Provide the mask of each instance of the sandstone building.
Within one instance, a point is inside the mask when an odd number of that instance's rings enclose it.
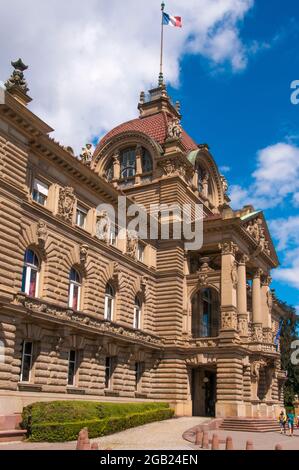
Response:
[[[173,106],[164,85],[140,96],[139,117],[115,128],[102,139],[93,153],[89,144],[78,159],[70,147],[65,148],[51,138],[52,128],[28,109],[29,98],[24,73],[26,67],[19,61],[13,64],[14,72],[0,93],[0,414],[20,411],[25,404],[42,400],[66,399],[127,400],[164,400],[173,403],[178,415],[272,417],[283,403],[284,373],[281,369],[279,349],[273,344],[283,312],[270,287],[270,271],[279,264],[264,216],[249,206],[236,211],[230,209],[227,182],[220,173],[207,145],[199,145],[181,128],[179,103]],[[135,202],[145,205],[148,224],[153,216],[150,212],[150,204],[204,204],[203,245],[200,250],[185,250],[185,239],[136,239],[128,230],[126,239],[119,236],[124,227],[112,222],[105,211],[98,212],[99,203],[117,207],[119,195],[126,196],[128,207]],[[164,221],[160,214],[157,220],[160,231]],[[174,223],[175,217],[167,218]]]

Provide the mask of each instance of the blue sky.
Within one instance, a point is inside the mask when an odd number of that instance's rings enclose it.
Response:
[[[255,188],[250,189],[256,179],[253,175],[258,165],[258,152],[266,148],[265,157],[270,159],[279,142],[289,145],[280,149],[285,153],[286,164],[296,173],[292,160],[288,162],[289,152],[294,148],[294,159],[299,158],[296,150],[299,145],[299,107],[290,103],[290,83],[299,77],[299,57],[298,50],[299,28],[299,3],[292,0],[257,0],[253,8],[246,16],[240,30],[243,43],[248,44],[256,40],[262,45],[259,51],[249,58],[246,69],[233,73],[229,62],[217,68],[201,56],[185,55],[181,61],[180,88],[170,90],[173,97],[181,100],[184,126],[197,142],[206,142],[211,146],[211,151],[219,166],[231,168],[226,174],[232,187],[239,186],[249,193],[239,199],[237,190],[236,206],[253,200],[257,208],[263,209],[272,229],[283,272],[276,276],[273,285],[279,297],[295,306],[299,306],[299,271],[298,267],[299,243],[298,203],[294,205],[293,196],[297,189],[275,200],[277,186],[286,182],[277,181],[275,168],[273,164],[274,175],[269,174],[264,190],[265,199],[261,194],[263,181],[259,181],[259,195],[256,199]]]
[[[165,74],[172,97],[181,101],[184,127],[198,143],[208,143],[219,166],[226,167],[226,175],[229,181],[233,207],[238,208],[250,202],[265,212],[280,255],[281,267],[273,275],[278,297],[299,307],[299,106],[292,106],[290,85],[293,80],[299,80],[299,56],[297,52],[299,35],[299,2],[292,0],[166,0],[166,13],[183,17],[183,29],[165,27]],[[71,145],[78,154],[86,142],[95,141],[116,125],[137,116],[137,107],[140,91],[146,91],[156,84],[159,68],[160,30],[160,0],[110,0],[108,9],[106,0],[72,0],[72,7],[60,0],[26,0],[12,0],[1,5],[0,39],[2,46],[0,60],[0,80],[5,81],[11,73],[10,61],[21,57],[29,66],[26,75],[33,100],[29,108],[55,129],[55,137],[64,145]],[[33,29],[32,18],[36,19]]]

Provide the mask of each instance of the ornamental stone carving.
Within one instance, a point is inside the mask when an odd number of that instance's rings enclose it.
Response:
[[[238,318],[238,329],[240,336],[247,337],[249,332],[248,323],[248,319],[247,315],[239,315]]]
[[[138,236],[136,231],[128,231],[127,234],[127,245],[126,254],[131,257],[136,259],[137,258],[138,240]]]
[[[263,341],[263,330],[262,325],[258,325],[256,324],[254,325],[253,326],[253,341],[258,343],[262,343]]]
[[[74,189],[71,187],[66,187],[64,188],[60,188],[59,194],[58,209],[58,216],[60,217],[67,222],[71,223],[73,222],[74,210],[76,199],[74,192]]]
[[[238,246],[233,242],[231,241],[226,241],[220,244],[219,245],[219,249],[221,250],[222,254],[223,255],[227,255],[232,254],[234,257],[239,250]]]
[[[38,245],[41,250],[44,251],[46,242],[48,235],[48,229],[46,223],[42,220],[40,220],[37,225],[37,235]]]
[[[80,156],[81,161],[84,165],[89,166],[91,165],[93,155],[92,148],[93,147],[92,144],[86,144],[86,146],[82,148],[82,152]]]
[[[195,170],[191,163],[184,157],[176,156],[176,157],[165,159],[158,162],[158,164],[163,171],[164,175],[168,176],[175,175],[181,176],[189,181],[193,177]]]
[[[99,240],[104,241],[108,244],[110,240],[111,226],[111,222],[107,212],[106,211],[102,211],[97,214],[97,215],[96,236]]]
[[[262,253],[266,253],[269,257],[271,254],[270,245],[269,241],[266,240],[266,236],[262,218],[259,217],[255,219],[248,222],[245,226],[246,230],[249,234],[256,242],[259,245],[253,254],[253,257],[257,257],[257,256]]]
[[[169,123],[168,128],[168,136],[167,134],[168,139],[181,139],[182,135],[182,127],[180,123],[179,119],[174,119],[173,121]]]
[[[236,330],[238,329],[238,325],[237,314],[234,312],[222,312],[221,315],[221,329],[224,330]]]
[[[223,175],[221,175],[221,182],[224,195],[228,195],[227,194],[229,187],[228,182],[225,176]]]
[[[271,290],[269,289],[267,293],[267,304],[270,312],[272,311],[273,305],[273,296]]]
[[[80,246],[80,263],[82,267],[85,267],[87,260],[89,248],[89,246],[85,244]]]
[[[236,289],[238,284],[238,273],[236,261],[232,263],[231,275],[232,283],[234,288]]]
[[[14,69],[14,70],[10,78],[6,81],[5,86],[7,90],[7,91],[12,92],[10,91],[18,90],[22,92],[22,93],[26,95],[28,93],[29,89],[26,81],[24,75],[24,71],[28,69],[28,66],[25,65],[21,59],[17,60],[19,61],[11,62],[11,64]]]

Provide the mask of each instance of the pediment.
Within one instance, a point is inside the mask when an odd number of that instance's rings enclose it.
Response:
[[[275,265],[279,265],[279,261],[277,255],[270,233],[266,220],[262,211],[253,211],[241,217],[243,227],[246,231],[247,235],[254,241],[256,245],[256,249],[253,253],[253,257],[257,257],[261,254],[264,254],[271,258]]]

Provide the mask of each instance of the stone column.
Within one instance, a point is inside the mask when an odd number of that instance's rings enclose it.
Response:
[[[142,148],[141,146],[137,146],[136,149],[136,177],[135,182],[136,184],[140,184],[141,180],[142,170]]]
[[[262,318],[264,335],[266,342],[270,344],[273,343],[272,326],[272,294],[270,289],[270,285],[272,281],[271,277],[268,275],[262,276],[261,285],[261,300]]]
[[[121,177],[120,172],[121,168],[120,167],[120,156],[117,152],[113,157],[113,179],[114,181],[118,181],[120,178]]]
[[[238,275],[235,257],[237,250],[238,250],[236,244],[231,241],[227,241],[220,245],[222,251],[221,274],[221,331],[226,331],[237,332],[238,327],[237,322],[237,293]]]
[[[254,341],[259,342],[263,342],[263,320],[262,316],[261,293],[261,277],[262,273],[263,273],[261,269],[256,269],[253,279],[252,292],[252,301],[253,317],[254,337]]]
[[[246,268],[246,264],[249,260],[249,257],[245,255],[242,255],[239,261],[238,266],[238,275],[237,298],[238,320],[238,326],[239,332],[241,337],[248,337],[248,323],[249,317],[248,319],[247,296],[247,283]]]

